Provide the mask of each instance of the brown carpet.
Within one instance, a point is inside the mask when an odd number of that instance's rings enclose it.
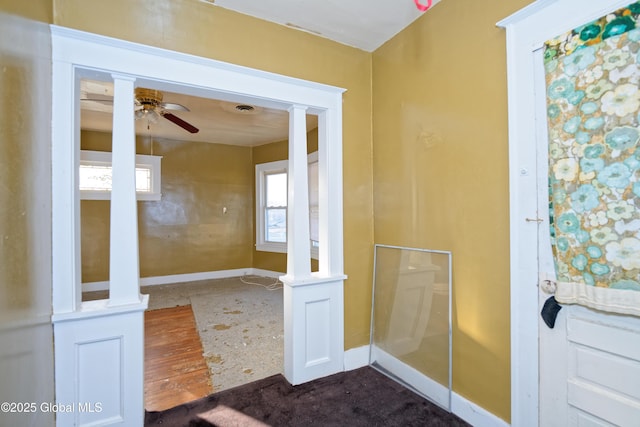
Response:
[[[370,367],[366,367],[341,373],[296,386],[291,386],[280,374],[230,389],[163,411],[145,413],[145,426],[182,427],[294,426],[346,426],[353,427],[392,426],[415,427],[438,426],[469,426],[464,421],[428,401]]]

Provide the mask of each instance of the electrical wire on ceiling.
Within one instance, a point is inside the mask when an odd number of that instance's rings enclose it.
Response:
[[[427,0],[427,1],[426,5],[421,3],[420,4],[420,0],[414,0],[416,6],[420,11],[424,12],[428,10],[432,5],[432,1],[434,0]]]

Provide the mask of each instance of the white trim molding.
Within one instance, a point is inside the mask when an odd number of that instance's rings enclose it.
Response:
[[[604,1],[600,0],[538,0],[496,24],[506,30],[509,139],[510,236],[511,330],[511,425],[516,426],[538,426],[539,421],[538,316],[538,287],[537,245],[530,243],[537,242],[538,223],[526,218],[537,218],[536,140],[540,130],[536,120],[537,102],[545,102],[544,94],[536,94],[534,82],[545,69],[536,66],[536,59],[544,42],[627,4],[629,0]]]
[[[354,348],[346,350],[344,356],[344,370],[347,371],[353,370],[364,367],[369,365],[369,361],[370,345],[365,345],[363,346]]]
[[[454,392],[452,392],[451,399],[451,412],[473,426],[484,427],[508,427],[510,424],[485,409]]]

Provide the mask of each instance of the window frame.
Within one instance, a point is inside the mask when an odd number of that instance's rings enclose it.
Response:
[[[271,162],[255,164],[256,180],[256,185],[255,190],[256,198],[255,202],[256,210],[256,228],[255,226],[256,240],[255,247],[257,251],[281,253],[287,253],[287,241],[283,242],[269,242],[265,240],[265,236],[266,184],[266,176],[270,174],[280,173],[284,173],[288,175],[288,160],[280,160]],[[319,246],[318,241],[310,241],[311,251],[311,259],[319,259]],[[314,163],[318,162],[318,151],[308,154],[308,164]],[[318,206],[310,207],[310,222],[313,208],[317,216]]]
[[[288,174],[288,160],[282,160],[266,163],[256,164],[255,168],[256,174],[256,242],[255,246],[258,251],[285,253],[287,252],[287,242],[272,242],[266,241],[265,236],[266,218],[265,220],[266,208],[266,176],[272,174],[283,173]]]
[[[136,168],[143,168],[151,170],[151,191],[136,191],[136,199],[139,201],[159,201],[161,198],[161,162],[162,156],[136,154]],[[111,167],[112,163],[112,153],[103,151],[80,150],[80,163],[79,168],[84,165],[106,166]],[[105,190],[97,190],[79,189],[81,200],[111,200],[111,189]]]

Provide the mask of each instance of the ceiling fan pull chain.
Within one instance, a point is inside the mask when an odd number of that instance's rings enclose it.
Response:
[[[420,1],[421,0],[414,0],[415,3],[417,8],[421,11],[424,12],[428,10],[432,5],[432,1],[434,0],[427,0],[427,4],[425,5],[421,4]]]

